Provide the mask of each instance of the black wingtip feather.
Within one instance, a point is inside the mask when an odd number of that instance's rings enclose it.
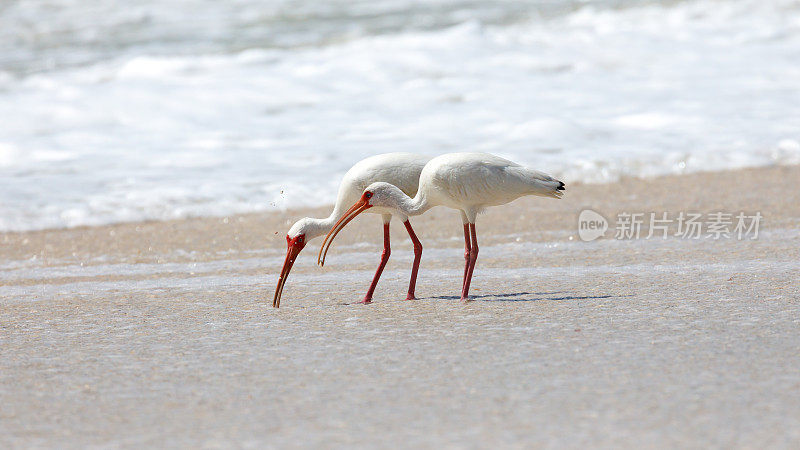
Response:
[[[559,182],[560,184],[557,188],[557,190],[563,190],[561,191],[565,190],[565,184],[563,182]]]

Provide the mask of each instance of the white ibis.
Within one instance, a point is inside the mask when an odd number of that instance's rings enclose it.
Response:
[[[548,175],[493,155],[482,153],[452,153],[433,158],[425,165],[420,176],[418,193],[412,198],[396,186],[386,182],[376,182],[366,188],[358,201],[340,218],[327,235],[318,255],[318,264],[323,265],[326,254],[336,235],[357,215],[372,208],[377,208],[393,210],[405,217],[419,215],[435,206],[444,206],[461,211],[465,241],[465,265],[462,286],[461,301],[468,301],[470,283],[479,251],[475,227],[476,215],[487,207],[508,203],[522,196],[533,195],[561,199],[564,183]]]
[[[425,156],[408,153],[389,153],[369,157],[355,164],[345,175],[340,185],[335,206],[329,217],[320,219],[316,218],[303,218],[296,222],[287,233],[287,255],[277,285],[273,302],[274,307],[279,307],[281,295],[287,278],[296,258],[309,240],[327,233],[338,220],[344,215],[346,207],[356,201],[361,196],[364,189],[371,184],[378,181],[390,183],[409,196],[416,195],[421,171],[430,158]],[[403,222],[413,244],[415,255],[408,292],[407,299],[414,299],[416,279],[422,252],[422,246],[405,214],[385,208],[375,208],[372,212],[383,215],[384,247],[378,267],[363,302],[370,303],[376,286],[391,253],[390,248],[389,225],[392,215],[397,215]]]

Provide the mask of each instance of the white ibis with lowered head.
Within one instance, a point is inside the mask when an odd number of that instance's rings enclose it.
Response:
[[[282,293],[287,278],[296,258],[309,240],[327,233],[344,214],[347,206],[358,200],[365,188],[371,184],[379,181],[389,183],[409,196],[416,195],[421,171],[430,158],[425,156],[408,153],[389,153],[369,157],[357,163],[346,173],[340,185],[335,206],[329,217],[320,219],[316,218],[303,218],[296,222],[287,233],[287,255],[278,282],[272,306],[279,307]],[[382,215],[384,236],[384,246],[380,262],[363,302],[370,303],[376,286],[390,255],[389,223],[393,215],[398,216],[404,224],[413,244],[415,256],[408,290],[407,299],[414,299],[416,279],[422,252],[422,247],[406,215],[395,210],[377,207],[370,211]]]
[[[336,235],[357,215],[372,208],[395,211],[404,217],[420,215],[435,206],[444,206],[461,211],[465,241],[465,265],[462,284],[461,301],[468,301],[469,289],[479,250],[477,240],[475,225],[477,214],[487,207],[505,204],[523,196],[532,195],[556,198],[561,198],[565,187],[564,183],[548,175],[493,155],[482,153],[452,153],[433,158],[423,168],[419,181],[419,188],[415,196],[410,196],[396,186],[386,182],[375,182],[366,188],[357,202],[340,218],[327,235],[318,255],[318,264],[323,265],[328,250]]]

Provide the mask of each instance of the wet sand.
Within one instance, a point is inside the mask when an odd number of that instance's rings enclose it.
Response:
[[[570,185],[564,200],[530,198],[490,210],[477,222],[481,251],[473,284],[474,302],[458,303],[464,246],[459,214],[442,207],[412,221],[425,248],[415,301],[403,301],[413,253],[402,226],[394,221],[392,255],[372,305],[359,305],[378,259],[381,230],[378,216],[364,216],[340,234],[322,270],[314,264],[321,238],[310,242],[291,274],[279,311],[270,304],[285,250],[285,231],[299,216],[327,216],[328,209],[33,232],[0,234],[0,445],[4,447],[316,447],[347,446],[388,448],[435,447],[748,447],[797,448],[800,443],[800,308],[797,277],[800,259],[800,167],[779,167],[640,180],[631,179],[608,185]],[[587,206],[613,221],[619,213],[739,212],[763,214],[758,239],[614,239],[613,223],[605,239],[582,243],[577,234],[577,214]]]

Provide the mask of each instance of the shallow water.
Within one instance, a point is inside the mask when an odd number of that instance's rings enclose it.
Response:
[[[135,7],[120,2],[18,1],[0,8],[0,230],[20,230],[190,216],[217,215],[332,203],[339,178],[356,160],[379,152],[406,151],[434,154],[456,151],[486,151],[496,153],[554,174],[567,181],[605,182],[626,175],[648,175],[800,162],[800,80],[800,7],[793,1],[544,2],[396,1],[364,2],[139,2]]]
[[[739,254],[741,250],[773,245],[795,245],[799,238],[793,229],[774,229],[761,234],[758,241],[717,240],[657,239],[623,240],[608,239],[591,242],[518,242],[481,246],[481,259],[477,285],[490,287],[475,299],[490,301],[511,300],[505,286],[509,283],[519,288],[532,289],[544,281],[593,278],[678,276],[690,272],[701,278],[723,279],[743,273],[765,277],[786,277],[800,269],[800,263],[780,255],[776,258],[754,258],[749,254]],[[284,257],[282,249],[261,249],[251,254],[232,254],[222,259],[208,260],[206,255],[160,255],[158,263],[123,263],[100,257],[84,262],[50,260],[0,265],[0,299],[16,303],[75,296],[97,299],[110,294],[132,295],[156,292],[201,293],[210,290],[235,294],[250,290],[259,291],[259,303],[272,294],[276,275],[274,271],[281,266]],[[287,285],[285,297],[291,299],[298,289],[308,297],[330,297],[344,287],[357,290],[364,288],[374,273],[373,263],[377,264],[380,248],[376,245],[339,245],[334,260],[324,270],[316,266],[313,252],[299,256]],[[442,299],[428,296],[430,292],[450,285],[454,296],[461,277],[462,249],[442,246],[446,241],[431,240],[425,250],[418,288],[421,300]],[[404,294],[413,257],[410,240],[394,244],[391,262],[381,277],[381,293]],[[665,259],[660,255],[679,255],[692,252],[696,259],[682,260]],[[612,255],[638,254],[636,259],[619,261]],[[521,266],[509,265],[509,256],[522,262]]]

